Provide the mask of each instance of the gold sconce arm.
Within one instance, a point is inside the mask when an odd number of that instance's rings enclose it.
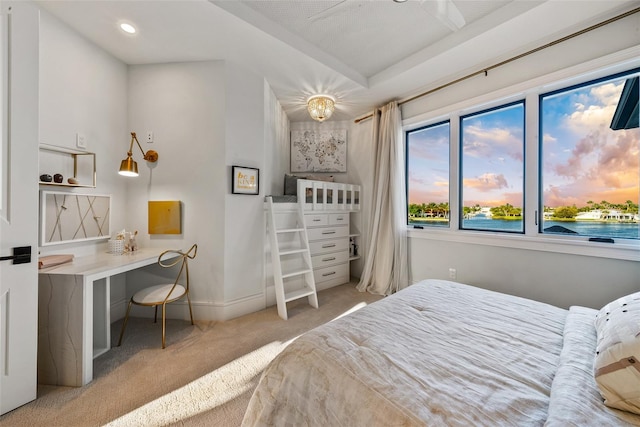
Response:
[[[132,155],[132,150],[134,139],[143,155],[143,159],[150,162],[156,162],[158,159],[158,154],[157,152],[153,150],[149,150],[145,153],[140,144],[137,138],[136,132],[131,132],[131,136],[132,136],[130,148],[128,153],[128,157]]]
[[[127,153],[127,158],[121,162],[119,173],[124,176],[138,176],[138,172],[137,163],[133,160],[132,155],[133,143],[136,142],[143,155],[143,157],[146,161],[154,163],[158,161],[158,153],[154,150],[149,150],[145,153],[140,144],[138,140],[135,132],[131,132],[131,139],[129,151]]]

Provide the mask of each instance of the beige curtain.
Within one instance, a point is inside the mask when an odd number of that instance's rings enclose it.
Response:
[[[376,111],[373,115],[373,127],[372,148],[375,148],[375,172],[369,236],[370,243],[360,282],[356,288],[360,291],[367,291],[374,294],[389,295],[407,286],[408,282],[407,242],[405,193],[405,169],[404,144],[402,133],[400,108],[395,101],[381,108],[380,114]]]

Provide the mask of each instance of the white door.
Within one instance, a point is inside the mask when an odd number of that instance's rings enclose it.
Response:
[[[2,119],[0,162],[0,257],[12,256],[15,247],[31,247],[32,254],[30,263],[14,264],[12,260],[0,260],[0,413],[5,413],[36,398],[37,382],[37,289],[38,161],[38,12],[33,5],[0,0],[0,50],[2,59],[1,76],[1,100],[0,111]]]

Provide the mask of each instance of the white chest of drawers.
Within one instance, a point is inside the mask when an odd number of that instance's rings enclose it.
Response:
[[[318,290],[326,289],[340,284],[347,283],[350,279],[349,256],[349,213],[310,213],[304,215],[311,255],[315,283]]]

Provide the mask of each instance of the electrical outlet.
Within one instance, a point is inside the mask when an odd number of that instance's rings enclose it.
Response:
[[[153,143],[153,132],[151,131],[147,131],[146,136],[146,142],[149,143]]]
[[[449,268],[449,278],[452,279],[456,279],[457,273],[456,269],[454,268]]]
[[[85,135],[81,133],[77,133],[76,136],[76,144],[77,148],[87,149],[86,139]]]

